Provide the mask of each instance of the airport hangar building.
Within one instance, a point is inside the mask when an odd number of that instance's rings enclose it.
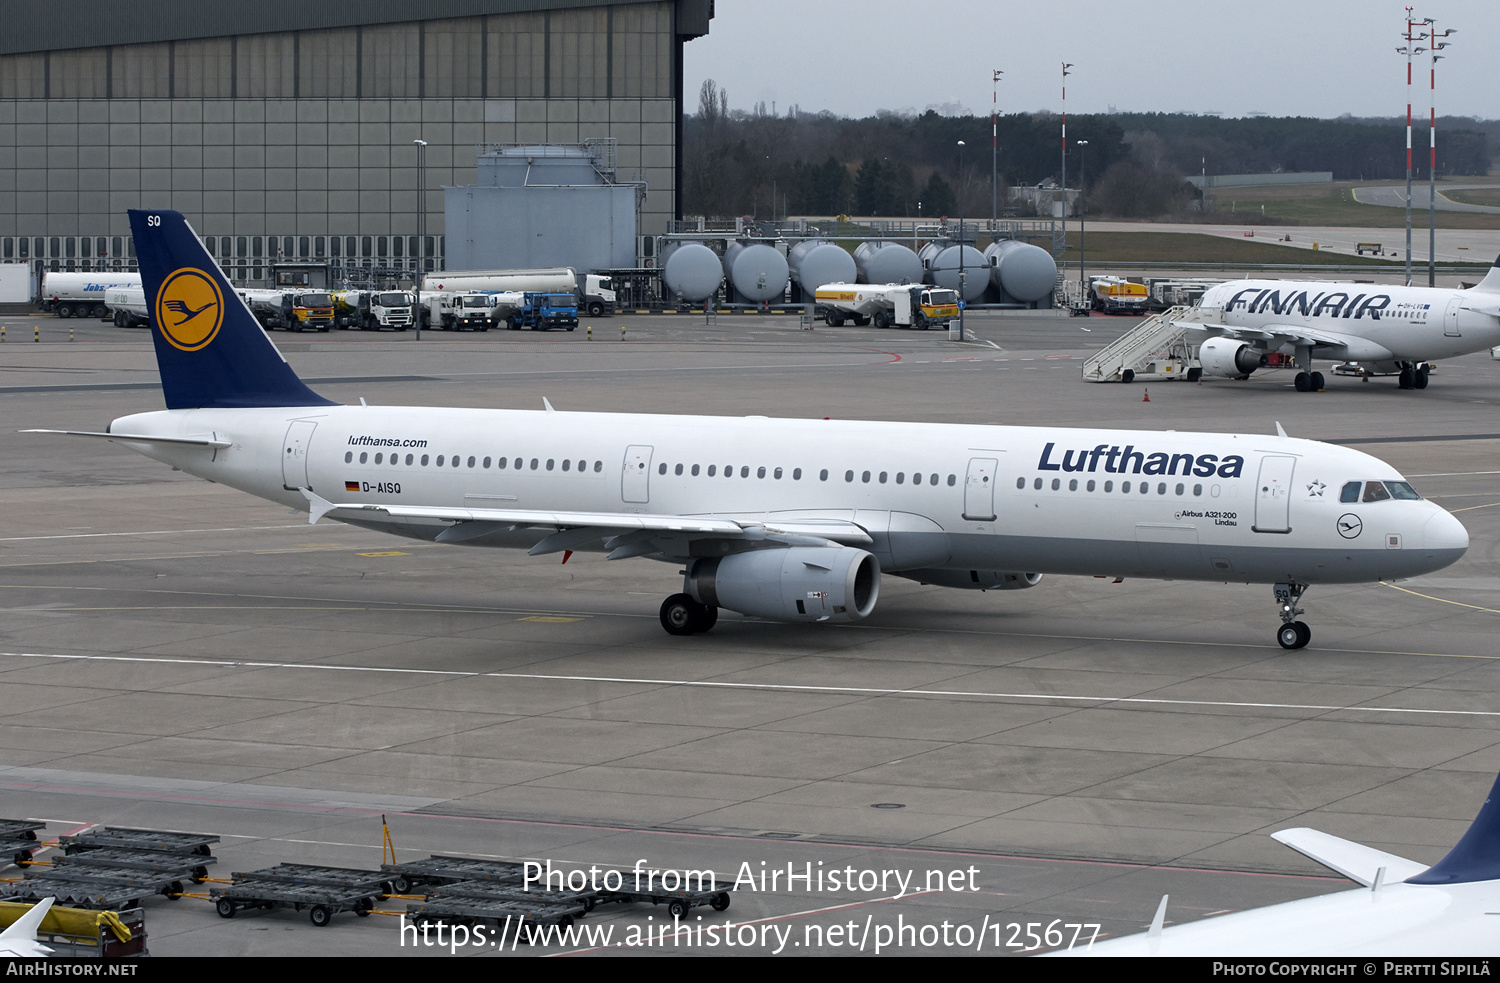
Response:
[[[34,270],[134,269],[126,208],[164,207],[183,211],[235,281],[263,284],[276,260],[414,271],[421,249],[426,270],[443,267],[444,185],[474,185],[477,153],[482,144],[573,144],[613,137],[618,177],[646,183],[637,229],[643,235],[662,234],[681,213],[682,44],[708,32],[713,0],[613,3],[584,0],[180,0],[10,0],[0,47],[0,262],[28,262]],[[423,183],[426,242],[418,243],[418,140],[425,140]]]

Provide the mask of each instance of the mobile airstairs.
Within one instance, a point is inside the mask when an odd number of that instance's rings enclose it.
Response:
[[[1180,325],[1184,322],[1218,323],[1223,312],[1179,306],[1149,317],[1082,364],[1082,378],[1089,382],[1127,382],[1156,379],[1197,381],[1201,375],[1201,367],[1196,355],[1201,338],[1191,337],[1191,332]]]

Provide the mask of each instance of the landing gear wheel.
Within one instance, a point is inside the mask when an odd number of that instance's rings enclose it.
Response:
[[[1311,391],[1320,392],[1324,390],[1325,386],[1325,378],[1321,372],[1313,372],[1310,376]]]
[[[330,908],[324,905],[316,905],[311,908],[309,917],[312,924],[318,927],[325,927],[331,922],[332,912]]]
[[[1424,365],[1417,370],[1413,382],[1414,388],[1420,390],[1427,388],[1430,370],[1429,366]]]
[[[1398,382],[1399,389],[1406,390],[1413,389],[1414,387],[1416,373],[1408,366],[1403,366],[1399,373]]]
[[[1281,625],[1277,632],[1277,641],[1283,649],[1292,650],[1301,649],[1309,643],[1311,636],[1311,630],[1305,623],[1298,621]]]
[[[660,620],[663,627],[669,634],[682,636],[694,634],[698,604],[689,595],[680,593],[669,596],[663,603],[660,610]]]
[[[1299,371],[1294,378],[1294,387],[1297,392],[1307,392],[1310,388],[1310,381],[1309,373],[1305,372]]]
[[[215,907],[219,916],[223,918],[231,918],[235,916],[237,909],[233,902],[226,898],[221,898],[216,902]]]

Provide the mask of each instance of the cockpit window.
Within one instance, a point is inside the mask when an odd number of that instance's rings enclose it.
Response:
[[[1360,499],[1360,494],[1363,482],[1357,481],[1346,482],[1342,489],[1340,499],[1341,503],[1357,503]]]
[[[1362,502],[1369,503],[1387,500],[1391,498],[1390,494],[1386,489],[1382,482],[1374,481],[1367,481],[1365,485]]]
[[[1421,496],[1406,482],[1388,481],[1383,484],[1390,493],[1391,497],[1397,500],[1420,500]]]

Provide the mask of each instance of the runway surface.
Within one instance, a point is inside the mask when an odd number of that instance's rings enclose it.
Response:
[[[1039,312],[970,318],[977,341],[957,345],[938,333],[797,327],[795,317],[623,317],[593,321],[594,333],[373,334],[275,335],[294,368],[330,398],[351,402],[603,410],[1274,432],[1345,442],[1388,460],[1468,526],[1473,544],[1460,564],[1408,583],[1314,588],[1305,597],[1312,646],[1280,650],[1270,587],[1049,577],[1035,590],[969,594],[886,578],[874,617],[846,626],[783,626],[724,613],[713,633],[678,639],[660,630],[656,608],[681,582],[669,565],[421,545],[322,521],[181,474],[110,444],[16,433],[26,427],[100,430],[116,415],[161,407],[148,335],[75,320],[10,318],[0,358],[0,607],[0,798],[5,816],[46,818],[51,836],[91,822],[219,833],[220,874],[286,861],[375,867],[384,813],[402,860],[438,853],[549,860],[559,868],[713,869],[721,880],[781,870],[776,891],[742,884],[725,913],[694,909],[689,927],[734,925],[751,944],[707,946],[707,932],[665,940],[667,952],[871,952],[888,929],[886,951],[1014,953],[1026,948],[1026,925],[1098,925],[1102,935],[1140,931],[1169,892],[1169,923],[1349,887],[1267,836],[1303,824],[1431,863],[1459,838],[1500,769],[1500,553],[1497,364],[1485,353],[1442,363],[1424,392],[1330,376],[1326,393],[1295,394],[1289,372],[1193,385],[1083,384],[1078,366],[1132,322]],[[340,916],[326,930],[287,910],[220,920],[203,901],[145,900],[154,954],[423,954],[434,950],[402,941],[397,918]],[[613,935],[532,952],[660,953],[625,934],[663,925],[665,909],[619,907],[584,920]],[[786,884],[793,872],[852,871],[854,887]]]

